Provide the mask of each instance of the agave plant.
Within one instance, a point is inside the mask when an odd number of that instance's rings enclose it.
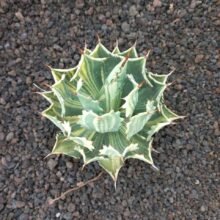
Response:
[[[141,160],[149,164],[154,165],[151,153],[152,147],[153,135],[162,128],[180,117],[167,108],[164,102],[163,93],[167,86],[167,79],[170,74],[166,75],[162,75],[154,74],[145,68],[147,56],[143,56],[139,57],[134,46],[127,50],[122,52],[119,50],[118,46],[111,52],[107,49],[99,42],[94,50],[84,49],[81,56],[79,63],[76,67],[69,69],[51,69],[52,74],[55,82],[51,87],[51,91],[43,91],[41,94],[52,104],[42,114],[56,125],[62,131],[56,135],[56,141],[51,154],[63,154],[77,159],[82,157],[85,165],[97,161],[102,168],[109,173],[112,178],[116,182],[120,168],[121,168],[126,160],[132,158]]]

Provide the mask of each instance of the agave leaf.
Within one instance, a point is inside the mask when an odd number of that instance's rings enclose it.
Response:
[[[115,148],[118,152],[122,153],[126,147],[129,143],[129,142],[126,138],[126,136],[122,133],[124,132],[120,131],[118,132],[114,132],[108,133],[108,143]]]
[[[183,118],[183,116],[179,116],[170,110],[167,106],[163,104],[161,109],[162,113],[167,119],[167,120],[171,120],[172,121],[178,119]]]
[[[71,140],[78,145],[85,147],[90,150],[90,151],[94,149],[93,142],[89,140],[88,140],[84,137],[68,137],[69,140]]]
[[[105,81],[104,85],[101,91],[101,96],[102,94],[101,100],[103,96],[105,99],[105,109],[107,112],[111,110],[115,110],[116,112],[120,106],[121,100],[120,100],[123,88],[125,83],[127,66],[127,61],[128,60],[124,59],[117,65],[115,67],[111,72]]]
[[[130,120],[127,124],[127,138],[129,139],[134,135],[136,134],[143,129],[144,125],[145,125],[152,115],[152,113],[142,112],[144,113],[140,113],[130,118]]]
[[[118,131],[120,126],[123,119],[121,118],[120,117],[120,112],[116,112],[112,111],[108,113],[102,115],[98,115],[91,111],[83,111],[83,113],[80,117],[79,124],[83,127],[87,129],[101,133],[114,132]]]
[[[164,105],[162,105],[161,110],[161,112],[156,112],[145,126],[142,132],[145,136],[146,135],[148,140],[156,133],[161,129],[166,126],[172,123],[172,121],[176,120],[180,118],[182,118],[182,116],[178,116],[170,110]]]
[[[102,84],[102,78],[101,74],[103,70],[103,63],[106,58],[95,58],[90,55],[83,54],[81,59],[79,67],[76,72],[76,73],[83,81],[87,90],[93,98],[95,98],[99,96],[99,92],[101,88]]]
[[[55,124],[63,133],[64,134],[68,133],[68,130],[67,132],[63,124],[62,120],[58,119],[57,114],[55,113],[53,105],[51,105],[51,106],[42,112],[42,115],[47,118]]]
[[[153,104],[152,105],[152,101],[148,101],[146,105],[146,112],[143,112],[136,115],[130,118],[130,120],[127,124],[127,138],[129,139],[134,135],[136,134],[143,129],[145,125],[149,120],[151,118],[155,111],[155,108]]]
[[[73,141],[68,139],[64,136],[62,134],[58,134],[56,137],[56,142],[51,153],[52,154],[62,154],[73,157],[77,159],[81,158],[80,157],[80,155],[76,149],[76,145]]]
[[[87,48],[86,49],[85,47],[84,52],[86,55],[91,55],[91,53],[92,51]]]
[[[94,148],[92,150],[87,148],[82,148],[80,147],[76,148],[76,150],[83,158],[84,163],[83,167],[84,167],[88,164],[92,162],[97,161],[104,158],[104,157],[99,155],[99,149],[103,146],[104,140],[104,136],[103,134],[95,133],[93,132],[91,137],[91,135],[87,138],[90,140],[92,140],[92,145]]]
[[[136,151],[140,148],[138,148],[138,144],[137,143],[133,144],[135,143],[132,143],[124,149],[123,154],[122,154],[124,158],[128,158],[126,157],[130,154],[132,154],[132,152]]]
[[[152,79],[157,80],[155,81],[159,82],[163,84],[166,84],[168,78],[170,74],[165,74],[167,75],[163,74],[164,75],[160,74],[162,75],[151,73],[153,72],[147,72],[149,73],[149,77]]]
[[[108,146],[104,145],[102,149],[98,152],[100,152],[100,155],[110,157],[122,157],[121,153],[116,150],[115,148],[110,145]]]
[[[79,131],[80,126],[77,123],[79,119],[77,118],[79,117],[74,116],[62,118],[55,113],[54,108],[52,104],[51,106],[42,112],[42,115],[47,118],[51,121],[62,131],[64,135],[69,136],[70,136],[71,133],[75,133],[77,132],[79,135],[80,129]],[[77,129],[74,132],[73,130]]]
[[[49,91],[45,92],[38,93],[40,94],[51,104],[50,108],[51,108],[56,116],[61,116],[61,108],[59,104],[59,101],[55,95],[52,91]]]
[[[100,107],[100,105],[99,101],[95,100],[92,99],[91,96],[86,95],[81,92],[83,85],[83,83],[81,79],[77,82],[77,95],[81,104],[83,108],[84,109],[88,111],[90,110],[96,113],[100,113],[103,112],[103,108]]]
[[[134,86],[133,90],[124,98],[123,98],[125,101],[124,105],[121,107],[125,109],[125,113],[126,117],[128,117],[132,116],[133,113],[136,105],[138,101],[138,92],[139,88],[138,85],[134,79],[132,75],[128,75],[129,79]]]
[[[113,70],[115,66],[119,64],[123,59],[123,58],[116,55],[106,58],[106,60],[104,62],[102,75],[103,77],[102,83],[103,85],[105,81]]]
[[[112,54],[119,54],[120,52],[118,45],[115,45],[117,46],[113,49]]]
[[[112,54],[100,41],[95,48],[91,53],[90,56],[91,56],[95,58],[104,58],[112,56]]]
[[[136,83],[139,85],[143,84],[143,83],[145,80],[143,76],[143,72],[145,71],[146,58],[144,57],[141,57],[137,58],[132,58],[128,59],[127,64],[127,74],[132,76]],[[124,85],[123,90],[122,97],[126,97],[131,91],[133,88],[133,84],[130,79],[129,81],[128,79],[130,78],[127,78]]]
[[[72,85],[65,79],[65,75],[63,75],[62,79],[52,86],[52,90],[57,97],[57,98],[59,101],[61,108],[61,115],[62,117],[67,116],[77,115],[81,113],[82,109],[82,107],[76,95],[76,88]]]
[[[137,159],[141,160],[145,162],[153,165],[153,161],[151,153],[152,149],[152,143],[153,139],[148,140],[147,141],[145,137],[138,135],[137,135],[133,138],[133,142],[134,140],[135,144],[138,144],[136,151],[135,149],[131,151],[127,152],[125,159],[134,158],[132,159]]]
[[[134,114],[136,114],[144,111],[145,109],[146,104],[147,100],[154,100],[158,103],[157,104],[158,109],[161,101],[162,96],[163,98],[163,93],[167,86],[168,85],[159,82],[155,80],[151,80],[150,83],[151,81],[152,86],[148,85],[148,84],[143,87],[139,90],[139,99],[135,109]]]
[[[93,123],[95,118],[98,117],[95,113],[91,111],[87,111],[83,110],[82,114],[83,115],[79,117],[80,121],[79,119],[79,124],[84,128],[88,129],[89,130],[95,131],[95,128],[94,123]]]
[[[94,50],[90,55],[91,57],[98,58],[105,58],[105,60],[103,60],[103,64],[101,72],[102,80],[103,85],[106,79],[117,64],[119,64],[123,57],[121,57],[116,54],[111,53],[104,45],[99,42]]]
[[[162,114],[162,111],[155,111],[152,116],[149,120],[145,126],[146,127],[150,127],[157,124],[165,122],[166,122],[170,121],[163,115],[165,114]]]
[[[82,95],[79,93],[77,95],[81,104],[84,107],[82,108],[88,111],[90,110],[96,113],[102,113],[104,111],[102,107],[100,107],[99,101],[95,100],[93,100],[90,96],[86,96]]]
[[[103,146],[103,149],[100,150],[100,155],[106,157],[98,160],[100,166],[107,172],[108,172],[114,181],[115,183],[117,180],[118,174],[120,169],[123,165],[124,161],[123,160],[123,156],[116,150],[111,146]]]
[[[111,176],[115,183],[117,181],[118,175],[118,174],[120,170],[123,165],[123,161],[121,157],[114,157],[110,158],[105,158],[98,160],[99,165]]]
[[[144,80],[143,74],[141,74],[145,71],[146,59],[145,57],[137,57],[139,58],[134,58],[128,59],[127,66],[128,74],[130,74],[134,77],[135,81],[139,84]]]
[[[84,167],[90,163],[93,162],[97,161],[103,158],[104,157],[98,156],[98,155],[91,151],[86,149],[82,149],[82,148],[78,146],[77,145],[76,150],[83,158],[84,163],[83,167]]]
[[[151,126],[147,132],[147,140],[148,140],[156,133],[161,129],[166,126],[172,123],[169,121],[167,122],[159,123],[159,124]]]
[[[118,112],[110,111],[110,112],[103,115],[98,116],[94,119],[93,123],[96,131],[102,133],[110,132],[114,132],[118,131],[122,121],[124,120],[121,118],[120,117],[120,112]]]
[[[126,113],[126,117],[128,117],[132,116],[133,113],[136,105],[138,101],[138,89],[137,87],[135,88],[124,98],[125,102],[123,106],[121,107],[124,108]]]
[[[126,57],[127,56],[130,58],[138,58],[138,56],[135,46],[132,46],[132,47],[125,51],[117,53],[118,55]]]
[[[161,104],[160,111],[158,111],[154,112],[154,113],[148,122],[145,126],[145,127],[148,131],[150,127],[161,123],[170,122],[170,123],[174,120],[181,118],[181,116],[178,116],[170,110],[163,104],[162,106]]]
[[[50,66],[51,72],[55,82],[57,82],[61,80],[63,75],[65,75],[66,79],[70,80],[74,75],[77,69],[77,67],[72,68],[68,69],[61,69],[51,68]]]

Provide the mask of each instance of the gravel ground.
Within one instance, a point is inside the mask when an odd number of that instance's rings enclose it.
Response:
[[[33,220],[78,219],[117,220],[125,219],[164,220],[220,220],[220,206],[218,157],[220,141],[220,54],[218,48],[220,17],[218,9],[220,5],[218,0],[190,1],[140,0],[120,1],[102,0],[98,1],[36,0],[0,0],[0,9],[0,136],[0,220],[7,220]],[[48,105],[44,99],[34,93],[33,83],[43,86],[52,83],[52,78],[45,64],[59,68],[75,66],[79,59],[78,47],[83,48],[85,40],[90,47],[95,47],[97,33],[109,49],[113,48],[116,39],[118,39],[120,48],[125,49],[136,41],[139,53],[144,53],[149,49],[153,50],[147,66],[154,72],[167,73],[175,66],[176,70],[169,82],[176,82],[166,90],[167,104],[179,114],[188,116],[183,120],[179,120],[176,125],[168,126],[156,135],[153,146],[161,153],[154,155],[155,164],[160,168],[160,172],[156,172],[143,162],[134,160],[128,161],[120,173],[116,192],[109,176],[105,175],[95,182],[67,196],[50,207],[46,205],[49,198],[53,198],[69,188],[98,174],[101,169],[95,164],[91,164],[82,172],[80,168],[82,163],[65,156],[44,158],[51,151],[57,129],[47,120],[41,117],[39,113]]]

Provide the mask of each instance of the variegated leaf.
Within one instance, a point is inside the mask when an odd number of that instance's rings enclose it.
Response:
[[[139,88],[137,83],[132,75],[128,75],[129,80],[131,81],[134,87],[132,91],[124,98],[125,102],[123,106],[121,107],[125,109],[125,113],[126,117],[128,117],[132,116],[133,113],[136,105],[138,101],[138,92]]]
[[[56,142],[51,153],[52,154],[62,154],[73,157],[78,159],[79,157],[80,159],[80,155],[76,149],[76,145],[72,140],[66,139],[66,137],[60,134],[59,133],[56,137]]]
[[[154,106],[152,101],[148,101],[146,105],[146,112],[140,113],[130,118],[130,120],[127,124],[127,129],[126,134],[127,132],[127,138],[129,139],[134,135],[136,134],[143,129],[145,125],[149,120],[151,118],[155,111],[155,106]]]
[[[82,117],[81,115],[79,123],[81,124],[81,126],[87,129],[95,131],[101,133],[114,132],[118,131],[122,121],[124,120],[120,117],[120,112],[117,112],[111,111],[108,113],[102,115],[98,115],[91,111],[83,111]]]

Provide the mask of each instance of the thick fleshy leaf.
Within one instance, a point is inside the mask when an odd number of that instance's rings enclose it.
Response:
[[[126,117],[128,117],[132,116],[133,113],[136,105],[138,101],[138,93],[139,87],[135,80],[134,79],[132,75],[128,75],[128,76],[130,80],[134,86],[133,90],[124,98],[125,102],[123,106],[121,107],[125,109],[125,113]]]
[[[105,109],[107,112],[111,110],[115,110],[116,112],[119,108],[121,103],[121,97],[123,89],[125,82],[127,70],[127,61],[128,60],[124,59],[117,65],[115,67],[111,72],[105,81],[105,83],[101,91],[101,100],[104,100],[105,104]]]
[[[102,157],[98,155],[96,155],[98,154],[94,152],[86,149],[82,149],[82,148],[78,146],[77,145],[76,150],[83,158],[84,163],[83,167],[84,167],[90,163],[96,161],[97,161],[103,158],[104,157]]]
[[[95,58],[105,58],[105,60],[103,60],[102,72],[101,73],[102,81],[103,85],[105,81],[109,75],[116,65],[120,63],[120,61],[124,58],[117,55],[118,54],[111,53],[108,49],[104,47],[104,45],[99,42],[99,43],[94,50],[90,55],[91,56]]]
[[[150,140],[152,136],[156,133],[161,129],[166,126],[170,124],[171,122],[168,121],[168,122],[159,123],[159,124],[152,126],[150,128],[147,132],[147,140]]]
[[[148,122],[144,127],[142,131],[141,130],[141,134],[145,136],[148,140],[156,133],[161,129],[166,126],[172,123],[172,121],[183,117],[179,116],[178,116],[167,108],[165,105],[162,105],[160,109],[161,109],[160,113],[159,111],[155,112]]]
[[[84,54],[81,59],[79,67],[76,72],[76,73],[83,81],[87,90],[93,98],[97,98],[99,95],[100,90],[102,86],[102,76],[104,65],[104,60],[105,62],[106,58],[95,58],[89,55]]]
[[[121,107],[124,108],[126,113],[126,117],[128,117],[132,116],[133,113],[136,105],[138,101],[138,87],[135,88],[124,98],[125,102],[123,106]]]
[[[149,100],[154,100],[157,102],[157,106],[158,108],[161,101],[162,96],[163,98],[163,93],[167,86],[168,85],[159,82],[155,80],[153,80],[149,78],[150,80],[151,85],[147,84],[140,89],[139,92],[139,99],[134,112],[136,114],[144,111],[145,109],[146,102]]]
[[[160,111],[155,111],[154,113],[148,122],[145,127],[149,129],[149,127],[156,125],[160,123],[168,122],[172,122],[174,120],[181,118],[181,116],[178,116],[167,108],[165,105],[161,105],[160,107]]]
[[[136,149],[127,152],[125,159],[133,158],[134,159],[138,159],[150,164],[153,164],[153,160],[151,155],[152,143],[153,139],[152,139],[148,141],[143,137],[139,136],[136,136],[135,140],[135,144],[137,144],[138,145]]]
[[[132,46],[132,47],[125,51],[118,53],[118,55],[126,57],[127,56],[130,58],[138,58],[138,56],[135,46]]]
[[[139,149],[138,146],[138,145],[136,142],[135,144],[133,143],[131,144],[124,149],[123,154],[122,154],[124,158],[127,158],[127,156],[133,154],[131,153]]]
[[[64,134],[70,133],[69,132],[69,131],[65,129],[65,127],[62,121],[62,119],[59,119],[57,116],[56,112],[55,112],[52,104],[51,106],[42,112],[42,115],[47,118],[55,124],[63,133]]]
[[[89,150],[93,150],[94,148],[93,143],[92,145],[92,141],[88,140],[84,137],[69,137],[68,139],[73,141],[75,143],[81,146],[88,148]]]
[[[177,119],[184,118],[184,116],[179,116],[173,112],[168,108],[167,109],[166,105],[162,105],[162,106],[161,110],[163,115],[169,120],[173,120],[172,121]]]
[[[83,109],[82,114],[83,115],[79,116],[80,121],[79,119],[79,124],[84,128],[88,129],[89,130],[95,131],[95,127],[93,123],[94,120],[97,116],[98,118],[97,114],[93,113],[95,112],[89,111],[84,111]]]
[[[152,78],[157,81],[163,84],[166,84],[168,78],[170,74],[165,75],[163,74],[164,75],[155,74],[151,72],[149,72],[150,77],[152,80]]]
[[[108,146],[104,145],[103,148],[98,152],[100,152],[99,154],[103,156],[112,157],[120,157],[122,156],[115,148],[110,145]]]
[[[103,146],[103,149],[100,150],[100,155],[106,157],[98,161],[100,166],[103,167],[104,170],[106,170],[106,173],[107,171],[116,183],[118,175],[120,169],[123,165],[124,161],[123,160],[123,156],[116,150],[111,146]]]
[[[77,67],[73,67],[75,68],[66,69],[62,69],[50,68],[55,82],[56,82],[60,81],[63,75],[65,75],[66,79],[70,80],[74,75],[77,69]]]
[[[103,145],[104,141],[104,136],[106,135],[97,133],[92,133],[92,135],[89,135],[87,139],[91,140],[92,141],[92,145],[94,148],[92,150],[87,148],[84,148],[80,147],[76,148],[76,152],[77,150],[83,158],[84,163],[83,167],[84,167],[88,164],[92,162],[97,161],[100,159],[103,159],[104,157],[99,155],[99,149],[101,149]]]
[[[134,135],[136,134],[143,129],[143,128],[152,115],[154,113],[150,113],[145,112],[141,113],[140,113],[130,118],[130,120],[127,124],[127,138],[129,139]]]
[[[120,131],[118,132],[114,132],[108,133],[108,143],[115,148],[118,152],[122,153],[126,147],[129,143],[129,142],[126,138],[126,136],[122,133],[124,132]]]
[[[83,127],[87,129],[101,133],[114,132],[118,131],[122,121],[124,120],[121,118],[120,117],[120,112],[117,112],[111,111],[108,113],[102,115],[98,115],[91,111],[83,111],[83,113],[80,117],[80,119],[79,124]]]
[[[80,95],[82,94],[77,94],[78,97],[80,102],[83,107],[83,109],[87,110],[88,111],[90,110],[96,113],[100,113],[103,112],[103,108],[100,107],[99,101],[95,100],[93,100],[90,96]]]
[[[116,65],[118,65],[123,59],[123,58],[116,55],[109,57],[104,61],[104,64],[102,74],[102,83],[104,84],[106,79],[107,79],[110,74]]]
[[[51,106],[50,107],[53,111],[56,116],[61,116],[61,107],[59,103],[59,101],[55,95],[52,91],[48,91],[46,92],[42,92],[38,93],[41,94],[50,104],[51,102]]]
[[[105,158],[98,160],[99,165],[111,176],[115,183],[117,180],[118,174],[120,170],[123,165],[123,161],[121,157],[113,157],[111,158]]]
[[[112,54],[100,41],[95,48],[91,53],[90,56],[91,56],[95,58],[104,58],[112,56]]]
[[[68,139],[66,139],[66,137],[60,134],[59,133],[56,137],[56,142],[51,153],[52,154],[62,154],[70,156],[78,159],[80,158],[80,154],[76,150],[76,144],[72,141]]]
[[[129,139],[134,135],[136,134],[143,129],[145,125],[149,120],[151,118],[155,111],[155,108],[153,104],[152,105],[152,101],[148,101],[146,105],[146,112],[143,112],[136,115],[130,118],[130,120],[127,124],[127,138]]]
[[[89,55],[90,55],[92,51],[87,48],[84,49],[84,54]]]
[[[119,54],[120,52],[118,45],[116,45],[112,52],[112,54]]]
[[[84,90],[83,86],[83,82],[81,78],[79,81],[78,79],[77,86],[77,97],[78,97],[81,104],[83,108],[83,109],[88,111],[90,110],[96,113],[100,113],[103,112],[103,108],[100,107],[100,105],[99,101],[95,100],[92,99],[91,96],[87,95]]]
[[[101,115],[95,118],[93,122],[94,126],[96,131],[102,133],[110,132],[114,132],[118,131],[122,121],[124,120],[120,117],[120,112],[118,112],[110,111],[110,112],[103,115]]]
[[[136,58],[128,59],[127,70],[128,70],[127,74],[131,74],[134,78],[137,83],[139,84],[143,82],[144,78],[142,73],[145,71],[146,59],[145,57],[140,57]]]
[[[142,85],[143,84],[145,80],[143,76],[143,72],[145,71],[146,58],[144,57],[140,57],[138,58],[134,58],[128,59],[127,64],[127,74],[132,76],[137,84],[138,84],[140,88],[142,88],[143,87],[139,85]],[[133,89],[133,85],[131,81],[127,79],[126,78],[125,84],[123,90],[122,97],[124,97],[128,95],[131,91]]]
[[[61,108],[61,116],[69,116],[78,115],[81,113],[82,109],[82,107],[80,103],[76,94],[76,88],[72,85],[65,79],[65,75],[63,75],[62,79],[52,86],[52,90],[57,97],[57,98],[59,101]]]

